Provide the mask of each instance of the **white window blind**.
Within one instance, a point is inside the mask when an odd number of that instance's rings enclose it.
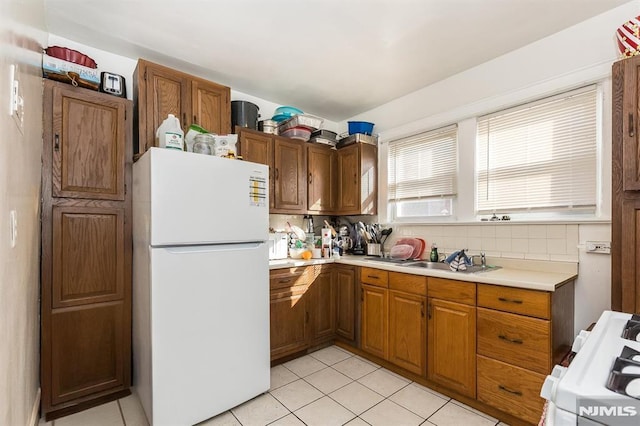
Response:
[[[531,212],[594,211],[596,206],[597,176],[596,157],[597,151],[596,86],[585,88],[478,118],[477,139],[477,213],[502,212],[506,213]]]
[[[457,182],[457,125],[418,134],[390,142],[389,147],[389,196],[390,202],[408,201],[426,198],[443,197],[452,197],[456,195]]]

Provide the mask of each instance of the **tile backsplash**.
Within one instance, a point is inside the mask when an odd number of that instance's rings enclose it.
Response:
[[[467,225],[393,225],[393,232],[385,246],[390,247],[399,237],[417,237],[425,239],[427,243],[427,251],[433,242],[437,244],[439,252],[447,254],[460,249],[468,249],[469,253],[474,254],[484,251],[487,256],[520,259],[545,260],[575,262],[579,261],[579,225],[569,224],[548,225],[540,224],[507,224],[503,223],[495,224]]]

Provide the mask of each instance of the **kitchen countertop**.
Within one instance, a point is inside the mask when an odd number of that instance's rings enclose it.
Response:
[[[565,283],[577,278],[578,262],[562,262],[495,258],[487,257],[487,265],[501,266],[501,269],[472,273],[458,272],[412,267],[401,264],[390,263],[360,256],[342,256],[338,259],[312,259],[307,261],[300,259],[286,259],[269,261],[270,269],[275,269],[333,263],[375,268],[389,271],[479,283],[491,284],[528,289],[547,291],[553,291]]]

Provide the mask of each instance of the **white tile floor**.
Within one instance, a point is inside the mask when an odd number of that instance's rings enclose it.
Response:
[[[334,425],[367,426],[435,425],[440,426],[489,426],[499,424],[498,420],[409,380],[335,346],[332,346],[272,368],[270,391],[203,423],[198,426],[261,426],[265,425],[282,426],[330,426]],[[137,396],[131,396],[47,423],[42,420],[39,426],[148,426]]]

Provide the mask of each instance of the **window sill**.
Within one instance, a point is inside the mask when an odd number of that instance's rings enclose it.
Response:
[[[539,220],[518,220],[478,221],[400,221],[398,220],[389,222],[389,225],[406,226],[463,226],[478,225],[482,226],[489,225],[546,225],[578,225],[582,224],[586,225],[591,224],[611,224],[611,219],[569,219],[555,220],[551,219]]]

